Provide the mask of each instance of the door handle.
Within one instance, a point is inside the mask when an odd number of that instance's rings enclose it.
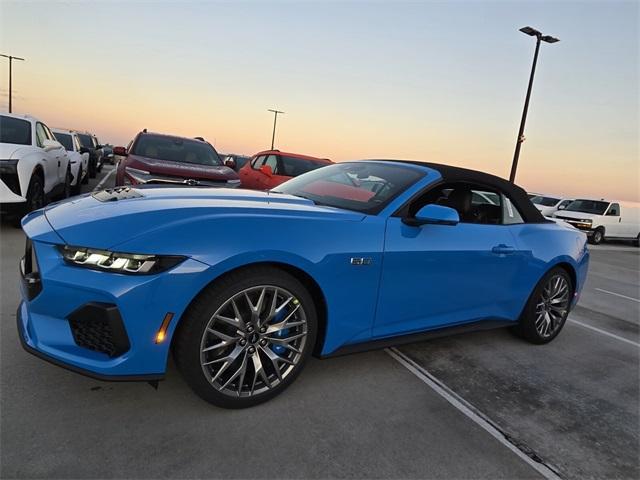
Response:
[[[492,253],[497,254],[511,254],[515,253],[515,248],[504,244],[499,244],[501,245],[494,246],[492,249]]]

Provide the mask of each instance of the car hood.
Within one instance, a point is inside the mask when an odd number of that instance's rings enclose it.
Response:
[[[0,159],[12,159],[15,154],[20,150],[29,146],[24,145],[5,143],[0,143]]]
[[[46,219],[57,234],[69,245],[108,249],[142,235],[153,235],[153,231],[158,231],[192,222],[208,221],[213,217],[240,216],[239,221],[249,221],[257,216],[283,216],[332,218],[343,221],[359,221],[365,218],[363,214],[330,207],[315,205],[312,201],[291,195],[236,189],[171,187],[145,187],[141,188],[116,188],[84,195],[50,205],[45,210]]]
[[[239,178],[236,172],[231,168],[221,165],[216,166],[177,162],[149,158],[136,155],[129,155],[127,162],[127,166],[138,169],[144,170],[157,175],[181,177],[187,179],[191,178],[196,179],[219,180],[233,180]]]

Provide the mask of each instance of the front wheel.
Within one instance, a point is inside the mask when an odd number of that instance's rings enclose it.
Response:
[[[568,272],[559,266],[549,271],[539,282],[532,293],[522,314],[518,326],[514,328],[517,334],[532,343],[537,344],[545,344],[554,339],[560,332],[566,321],[573,298],[574,287]]]
[[[599,227],[593,233],[589,240],[591,244],[597,245],[601,243],[604,239],[604,231],[603,229]]]
[[[316,309],[309,292],[296,278],[281,270],[269,267],[258,267],[230,274],[203,291],[187,310],[176,333],[174,345],[174,358],[179,369],[192,389],[205,400],[217,406],[228,408],[245,408],[264,402],[279,394],[291,384],[300,372],[314,347],[317,329]]]

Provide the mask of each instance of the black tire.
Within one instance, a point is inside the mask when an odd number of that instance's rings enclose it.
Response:
[[[72,176],[70,166],[68,166],[66,172],[65,176],[65,180],[63,192],[61,195],[62,199],[70,198],[71,194],[71,188],[72,190],[71,182],[71,178]]]
[[[573,296],[575,287],[571,278],[567,271],[561,267],[555,267],[545,274],[543,278],[537,284],[529,298],[520,318],[519,323],[513,330],[517,335],[534,344],[546,344],[553,340],[560,332],[566,322]],[[567,302],[565,310],[562,314],[557,317],[553,317],[549,314],[549,321],[555,323],[553,330],[545,334],[541,330],[537,325],[540,313],[539,306],[543,301],[545,305],[542,310],[550,311],[551,305],[543,299],[545,289],[559,278],[566,286],[566,296]],[[565,304],[557,306],[562,309]],[[545,317],[541,323],[546,323]]]
[[[89,160],[88,173],[88,177],[90,178],[94,178],[97,176],[96,165],[96,161],[92,159]]]
[[[46,204],[46,198],[44,193],[43,180],[38,173],[33,174],[28,187],[25,204],[19,208],[14,212],[15,216],[12,221],[14,227],[19,228],[21,227],[21,220],[23,216],[32,211],[44,207]]]
[[[312,297],[303,285],[293,276],[279,269],[265,266],[259,266],[230,273],[203,290],[187,309],[174,336],[173,353],[177,366],[188,384],[196,394],[208,402],[223,408],[247,408],[266,401],[279,394],[289,386],[300,373],[314,348],[317,329],[317,319],[315,306]],[[212,324],[214,315],[223,311],[232,299],[236,299],[235,312],[247,311],[238,296],[254,288],[258,292],[264,285],[275,289],[275,306],[278,300],[278,289],[293,298],[285,308],[293,308],[294,324],[301,318],[307,322],[301,327],[307,335],[300,335],[302,344],[296,352],[268,343],[265,337],[273,334],[263,334],[264,325],[273,325],[263,320],[259,338],[257,329],[249,336],[249,325],[253,319],[239,326],[226,327],[242,335],[240,341],[220,347],[203,347],[211,328],[222,329],[222,325]],[[229,350],[241,349],[243,353],[236,355],[224,374],[217,373],[203,365],[204,350],[216,351],[223,348],[223,353],[214,355],[215,363],[220,364],[219,358],[230,358]],[[268,362],[267,349],[273,354],[278,347],[285,351],[282,356],[296,361],[284,366],[283,371],[274,369],[280,362]],[[237,377],[229,387],[242,392],[243,397],[234,392],[224,392],[225,385],[214,387],[215,377],[220,376],[220,384],[224,380],[222,375],[237,376],[242,368],[247,372]],[[256,367],[255,355],[269,380],[261,387],[267,391],[255,392],[256,380],[260,381]],[[266,307],[272,303],[263,292],[265,300],[261,312],[266,313]],[[235,318],[246,318],[244,314],[236,313]],[[246,393],[243,389],[246,381],[247,391],[252,384],[251,391]],[[269,322],[276,321],[274,315]],[[285,312],[288,318],[293,314]],[[211,374],[205,377],[205,370]]]
[[[81,194],[82,188],[82,183],[85,183],[81,181],[83,173],[82,167],[82,163],[79,167],[78,174],[78,179],[76,183],[72,188],[72,195],[77,195]]]
[[[605,232],[603,228],[602,227],[598,227],[589,238],[589,243],[596,245],[597,245],[601,244],[604,240],[604,236]]]

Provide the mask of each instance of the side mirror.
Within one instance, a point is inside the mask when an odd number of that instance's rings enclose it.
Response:
[[[232,157],[228,157],[224,162],[224,165],[227,166],[227,167],[235,170],[236,166],[236,162],[235,161]]]
[[[97,144],[95,148],[98,149],[102,149],[104,146],[100,144]]]
[[[449,207],[433,204],[423,206],[416,214],[415,217],[402,219],[404,223],[411,226],[418,226],[426,224],[449,225],[457,225],[460,221],[458,212],[454,209]]]
[[[272,177],[273,175],[273,171],[270,165],[264,165],[260,167],[260,171],[264,174],[269,177]]]
[[[62,145],[58,142],[54,140],[46,139],[43,142],[43,149],[46,151],[50,151],[56,149],[62,148]]]
[[[79,150],[79,153],[82,154],[86,153],[90,153],[88,148],[87,148],[83,146],[81,146]]]
[[[113,153],[114,155],[123,156],[127,156],[127,150],[125,147],[119,146],[117,146],[113,148]]]

